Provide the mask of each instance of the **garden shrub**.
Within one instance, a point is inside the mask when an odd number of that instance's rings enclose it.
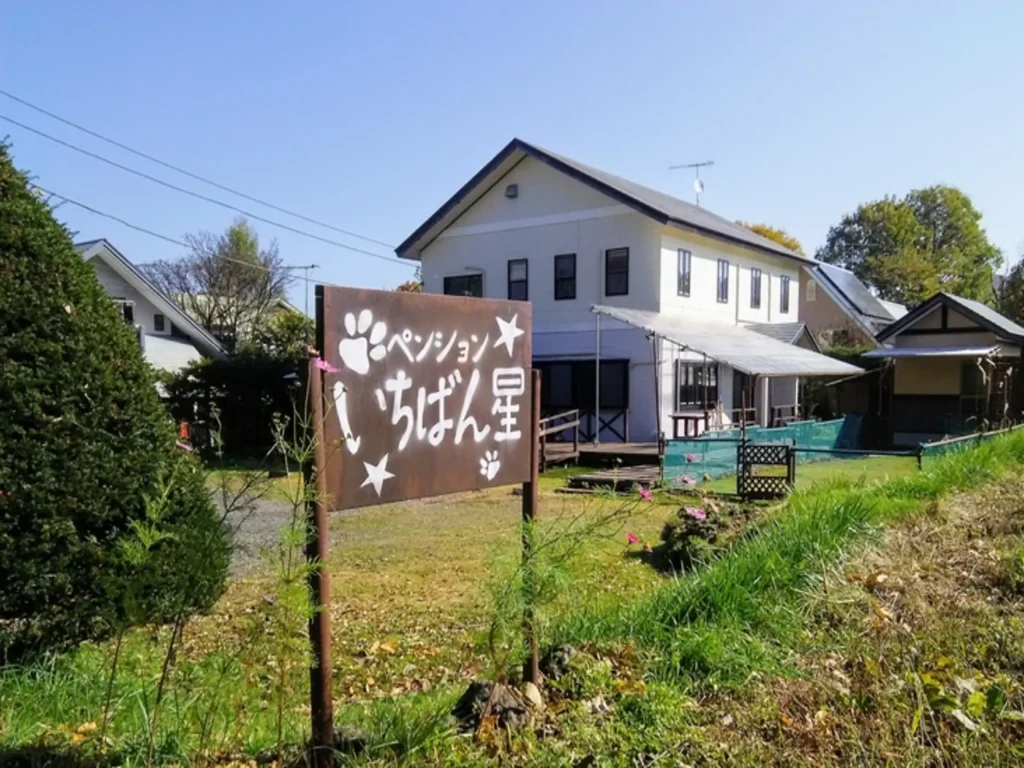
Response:
[[[718,507],[705,503],[699,506],[680,507],[675,518],[666,522],[661,533],[666,556],[673,565],[684,570],[690,570],[710,560],[715,552],[715,544],[719,534],[724,527]]]
[[[146,505],[173,464],[181,467],[167,493],[165,524],[170,535],[153,549],[153,569],[147,573],[137,620],[164,620],[170,610],[201,608],[211,604],[224,585],[229,540],[193,458],[175,451],[174,428],[156,393],[154,375],[144,360],[133,330],[122,323],[115,306],[99,284],[93,270],[76,251],[67,230],[31,190],[26,176],[14,168],[7,145],[0,144],[0,575],[0,654],[14,655],[103,636],[126,618],[123,600],[127,579],[135,577],[119,555],[119,541],[134,534],[132,523],[145,518]]]

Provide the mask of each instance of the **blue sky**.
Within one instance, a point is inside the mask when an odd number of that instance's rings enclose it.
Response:
[[[721,215],[785,227],[813,252],[835,222],[858,203],[940,182],[960,186],[973,198],[991,239],[1014,261],[1024,243],[1024,61],[1024,2],[1003,2],[569,2],[262,2],[84,2],[8,3],[0,29],[0,88],[151,154],[282,206],[391,244],[400,242],[514,135],[690,200],[692,174],[666,170],[670,164],[713,159],[702,204]],[[41,185],[179,240],[185,232],[224,229],[234,214],[120,172],[5,123],[18,165],[33,172]],[[412,276],[412,269],[312,241],[256,222],[262,238],[276,237],[287,263],[319,263],[321,281],[386,289]],[[186,187],[328,237],[391,255],[390,251],[270,211],[138,159],[1,97],[0,113]],[[135,263],[179,256],[182,249],[65,204],[58,213],[84,238],[106,236]]]

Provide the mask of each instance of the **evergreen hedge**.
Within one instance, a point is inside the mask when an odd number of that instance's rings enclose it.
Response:
[[[13,655],[104,636],[125,620],[164,621],[181,611],[207,608],[223,590],[229,557],[229,537],[205,488],[203,474],[190,456],[176,452],[173,426],[156,393],[154,374],[144,361],[133,330],[125,325],[91,269],[75,250],[69,234],[30,187],[26,176],[14,168],[7,145],[0,144],[0,654]],[[157,493],[162,478],[170,477],[172,464],[174,480],[167,493],[163,526],[169,534],[153,549],[149,568],[141,575],[123,559],[119,542],[136,534],[133,523],[145,520],[147,499]],[[130,612],[123,597],[141,576],[145,582]]]

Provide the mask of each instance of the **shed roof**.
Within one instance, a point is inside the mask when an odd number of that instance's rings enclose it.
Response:
[[[948,306],[984,328],[994,333],[999,337],[1020,344],[1024,344],[1024,328],[1013,321],[980,302],[951,294],[939,292],[891,325],[882,330],[876,337],[878,341],[885,341],[914,325],[921,319],[942,305]]]
[[[600,305],[593,305],[592,311],[660,336],[686,349],[696,352],[748,374],[770,377],[813,376],[840,376],[860,373],[862,369],[827,356],[765,336],[752,330],[718,321],[698,320],[648,311]]]
[[[807,333],[808,337],[815,349],[819,349],[817,343],[809,332],[805,323],[801,322],[793,322],[789,323],[758,323],[748,324],[746,328],[787,344],[795,344],[803,334]]]
[[[999,345],[959,345],[961,346],[879,348],[869,351],[861,355],[865,358],[876,358],[895,359],[941,357],[984,357],[992,354],[999,350]]]

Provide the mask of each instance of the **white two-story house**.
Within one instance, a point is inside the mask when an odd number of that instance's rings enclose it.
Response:
[[[860,370],[820,354],[798,318],[802,266],[813,261],[700,207],[514,139],[395,250],[400,257],[419,260],[425,292],[520,300],[532,303],[534,365],[543,371],[542,398],[545,413],[579,408],[585,417],[584,435],[589,439],[647,442],[675,434],[679,425],[697,431],[734,422],[741,408],[754,408],[757,422],[768,423],[784,406],[794,413],[801,376],[854,374]],[[595,429],[594,410],[600,400],[600,427]]]
[[[205,357],[220,358],[226,354],[221,344],[209,333],[195,322],[179,305],[153,285],[151,281],[105,238],[78,243],[74,246],[83,259],[94,267],[99,282],[117,306],[123,320],[135,330],[146,361],[156,369],[174,373]]]

